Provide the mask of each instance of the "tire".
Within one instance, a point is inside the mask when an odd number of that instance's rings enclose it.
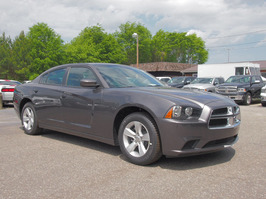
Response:
[[[126,157],[128,161],[138,165],[147,165],[153,163],[159,159],[162,155],[161,150],[160,140],[158,131],[154,122],[148,114],[142,113],[133,113],[125,117],[120,126],[118,136],[120,148],[122,152]]]
[[[243,99],[243,104],[246,105],[250,105],[252,102],[252,98],[251,93],[247,92],[249,93],[246,93]]]
[[[265,107],[266,107],[266,102],[261,102],[262,106]]]
[[[25,133],[29,135],[35,135],[40,134],[42,129],[38,127],[37,117],[35,109],[32,103],[30,102],[29,102],[25,104],[22,110],[21,117],[21,119],[23,127]]]

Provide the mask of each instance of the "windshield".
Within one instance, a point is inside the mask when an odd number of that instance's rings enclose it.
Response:
[[[109,87],[114,88],[135,87],[145,87],[160,86],[164,86],[161,82],[151,75],[141,70],[131,67],[125,67],[117,65],[113,65],[111,66],[96,66],[96,68],[102,76],[109,86]]]
[[[233,76],[229,77],[226,81],[226,83],[250,83],[250,76]]]
[[[169,80],[168,83],[175,83],[180,84],[184,82],[185,78],[186,77],[173,77],[172,80]]]
[[[192,84],[211,84],[213,80],[213,78],[198,78],[194,79],[191,83]]]

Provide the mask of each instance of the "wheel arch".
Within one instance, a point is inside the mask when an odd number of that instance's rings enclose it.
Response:
[[[21,100],[19,108],[19,114],[21,115],[22,110],[25,104],[29,102],[33,102],[28,98],[25,98]]]
[[[160,138],[160,134],[158,126],[156,121],[155,118],[152,113],[151,113],[146,109],[141,107],[135,106],[127,106],[129,107],[125,107],[120,110],[119,111],[116,115],[113,126],[113,133],[114,141],[115,145],[119,145],[118,136],[118,132],[121,124],[124,118],[129,115],[133,113],[139,112],[139,113],[141,112],[146,114],[152,119],[155,126],[158,132]]]

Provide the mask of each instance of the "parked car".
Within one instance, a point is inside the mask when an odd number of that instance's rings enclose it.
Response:
[[[161,81],[166,83],[171,80],[171,77],[156,77],[157,79]]]
[[[23,84],[15,88],[14,103],[14,108],[22,122],[25,133],[31,135],[41,133],[44,128],[84,137],[113,145],[119,145],[123,154],[130,162],[141,165],[146,165],[154,162],[159,159],[162,155],[174,157],[178,156],[193,155],[212,152],[232,146],[238,139],[238,134],[240,123],[240,109],[234,101],[219,95],[212,95],[207,93],[191,92],[163,86],[157,79],[145,72],[133,67],[115,64],[87,64],[70,64],[54,67],[43,73],[29,84]]]
[[[224,83],[224,78],[220,77],[199,77],[195,79],[190,83],[190,84],[183,87],[183,89],[187,90],[200,91],[211,92],[215,92],[215,87],[219,84]]]
[[[262,106],[266,106],[266,86],[264,86],[261,90],[261,102]]]
[[[190,76],[175,76],[177,77],[172,77],[172,79],[167,82],[169,86],[177,88],[181,88],[186,85],[191,83],[196,77]]]
[[[32,81],[30,80],[26,80],[22,82],[23,84],[26,83],[30,83]]]
[[[2,104],[5,105],[7,103],[13,102],[14,90],[17,85],[21,84],[20,82],[13,80],[0,80],[0,92],[2,95]]]
[[[260,98],[260,96],[261,90],[264,85],[263,80],[262,82],[261,76],[257,75],[242,75],[238,76],[232,76],[228,78],[224,84],[219,85],[216,89],[216,93],[226,96],[236,101],[237,102],[243,103],[244,105],[248,105],[252,103],[252,99],[256,98]]]

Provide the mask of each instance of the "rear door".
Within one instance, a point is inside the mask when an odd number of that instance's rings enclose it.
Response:
[[[65,68],[61,69],[58,69],[45,74],[41,77],[39,84],[35,84],[33,90],[33,101],[35,105],[39,121],[41,125],[45,125],[52,126],[58,128],[62,128],[64,123],[63,118],[64,120],[63,115],[61,111],[62,105],[61,101],[62,91],[62,87],[64,80],[66,72]]]

